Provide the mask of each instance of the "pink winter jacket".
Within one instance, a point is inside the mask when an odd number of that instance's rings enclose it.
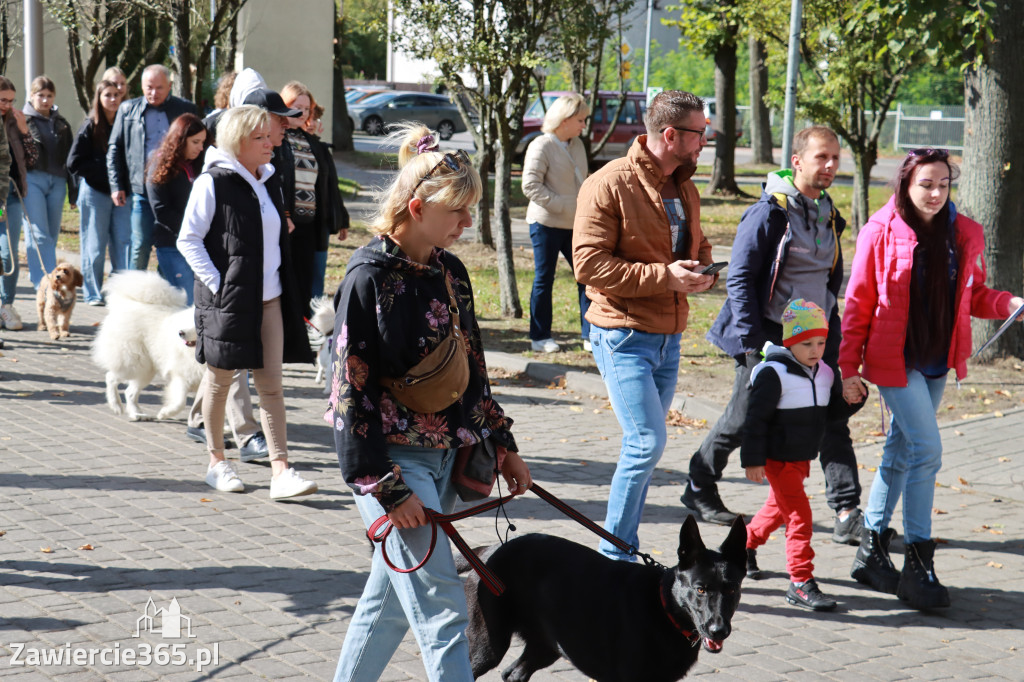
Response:
[[[888,203],[872,216],[860,232],[846,293],[839,358],[839,365],[843,379],[861,375],[876,385],[891,387],[907,386],[904,351],[909,310],[910,286],[916,235],[895,210],[895,202],[892,196]],[[961,381],[966,375],[966,361],[972,351],[971,316],[992,319],[1010,316],[1012,293],[993,290],[985,286],[986,270],[982,254],[984,247],[983,229],[978,223],[959,214],[954,225],[959,274],[956,287],[955,317],[947,363]]]

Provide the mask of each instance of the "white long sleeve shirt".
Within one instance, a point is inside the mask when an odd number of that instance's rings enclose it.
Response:
[[[204,240],[209,231],[216,210],[216,201],[213,178],[204,171],[214,167],[228,168],[238,173],[253,189],[259,201],[262,222],[263,242],[263,301],[271,300],[283,294],[279,270],[281,265],[280,234],[282,228],[280,217],[265,186],[275,169],[270,163],[259,167],[259,178],[255,177],[232,157],[214,146],[207,150],[203,172],[193,184],[176,246],[185,258],[196,277],[215,294],[220,290],[221,278],[205,247]]]

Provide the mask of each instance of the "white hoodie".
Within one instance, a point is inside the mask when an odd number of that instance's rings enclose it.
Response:
[[[282,291],[279,269],[281,265],[280,239],[281,223],[280,217],[264,185],[274,172],[273,164],[265,164],[259,167],[259,179],[255,177],[234,158],[216,147],[210,147],[206,153],[203,172],[195,181],[185,210],[183,222],[176,245],[185,258],[196,277],[216,295],[221,285],[221,276],[211,260],[204,244],[204,240],[209,231],[216,210],[216,201],[213,179],[206,171],[215,167],[227,168],[239,174],[253,189],[259,201],[262,221],[263,239],[263,300],[268,301],[280,296]]]
[[[229,107],[234,107],[241,106],[244,102],[245,98],[252,92],[258,89],[267,88],[266,82],[258,72],[251,68],[247,68],[240,71],[237,75],[229,95]]]

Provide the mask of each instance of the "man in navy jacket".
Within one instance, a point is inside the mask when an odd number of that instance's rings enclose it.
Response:
[[[689,481],[680,500],[705,521],[729,525],[737,515],[726,508],[716,488],[731,452],[741,444],[750,390],[750,372],[760,361],[761,350],[766,342],[781,343],[782,330],[781,315],[789,302],[798,298],[820,302],[829,315],[829,330],[824,360],[839,375],[836,362],[841,335],[837,301],[843,278],[843,263],[839,238],[846,225],[825,190],[832,184],[839,162],[840,147],[838,137],[828,127],[812,126],[797,133],[793,143],[792,170],[770,172],[760,200],[746,211],[737,230],[727,280],[727,299],[707,338],[735,359],[735,379],[732,397],[723,414],[690,460]],[[830,421],[821,444],[821,463],[825,474],[827,502],[837,515],[833,542],[859,544],[861,527],[860,488],[855,456],[846,419]]]

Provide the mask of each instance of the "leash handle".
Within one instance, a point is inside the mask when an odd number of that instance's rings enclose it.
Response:
[[[478,574],[485,585],[496,596],[500,596],[505,588],[503,583],[479,558],[456,530],[452,523],[498,507],[511,499],[513,495],[503,497],[497,498],[452,514],[442,514],[428,508],[424,508],[431,526],[431,538],[428,550],[424,558],[411,568],[399,568],[389,558],[386,548],[386,540],[394,528],[386,514],[375,520],[367,530],[367,537],[371,542],[379,544],[383,560],[390,569],[400,573],[410,573],[419,569],[428,562],[436,546],[438,525]]]

